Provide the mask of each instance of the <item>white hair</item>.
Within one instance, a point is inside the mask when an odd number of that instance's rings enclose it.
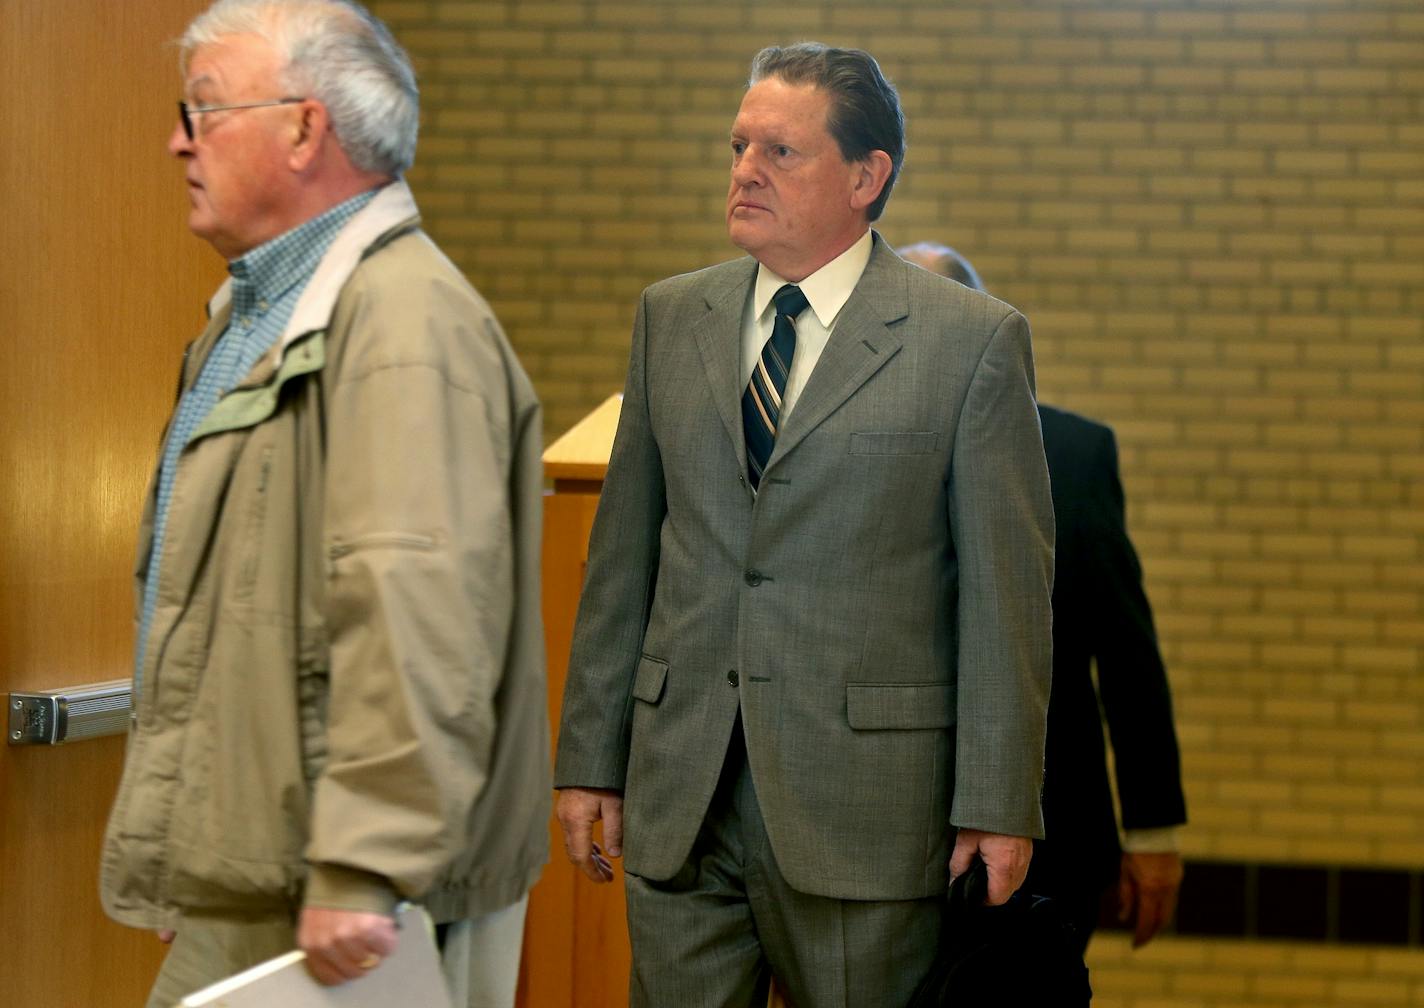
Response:
[[[254,34],[268,41],[284,61],[281,83],[289,96],[317,98],[326,108],[337,140],[356,168],[399,176],[414,162],[419,117],[418,90],[409,58],[383,23],[353,0],[218,0],[192,21],[180,39],[180,60],[184,73],[195,49],[235,34]]]

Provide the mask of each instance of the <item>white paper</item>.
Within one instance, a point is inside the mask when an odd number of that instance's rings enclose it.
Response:
[[[451,1008],[449,994],[441,970],[431,920],[423,908],[409,905],[398,913],[399,938],[395,951],[363,977],[332,987],[322,986],[310,976],[305,965],[305,953],[297,950],[267,961],[185,997],[177,1008],[391,1008],[394,1004],[416,1008]]]

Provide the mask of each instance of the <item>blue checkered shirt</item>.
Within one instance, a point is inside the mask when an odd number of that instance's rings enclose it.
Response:
[[[274,345],[291,317],[302,292],[335,237],[348,221],[375,196],[375,190],[360,194],[231,261],[231,313],[228,326],[216,342],[194,384],[183,395],[177,407],[161,454],[151,548],[136,642],[134,700],[139,698],[144,660],[155,608],[167,522],[180,455],[194,432],[223,395],[239,383]]]

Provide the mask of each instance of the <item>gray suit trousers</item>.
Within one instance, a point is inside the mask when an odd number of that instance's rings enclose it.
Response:
[[[779,871],[760,812],[738,720],[711,806],[685,864],[671,879],[659,883],[625,872],[629,926],[633,957],[629,1005],[639,1008],[765,1008],[771,974],[796,1008],[860,1008],[904,1005],[932,962],[940,937],[941,897],[892,901],[851,901],[811,895],[793,889]]]

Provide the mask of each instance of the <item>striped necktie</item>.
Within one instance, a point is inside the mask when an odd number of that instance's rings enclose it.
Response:
[[[777,309],[771,337],[763,348],[742,398],[742,408],[747,452],[748,474],[754,490],[758,488],[763,471],[772,452],[782,410],[782,400],[795,348],[795,318],[808,307],[808,300],[798,287],[788,284],[780,288],[772,298]]]

